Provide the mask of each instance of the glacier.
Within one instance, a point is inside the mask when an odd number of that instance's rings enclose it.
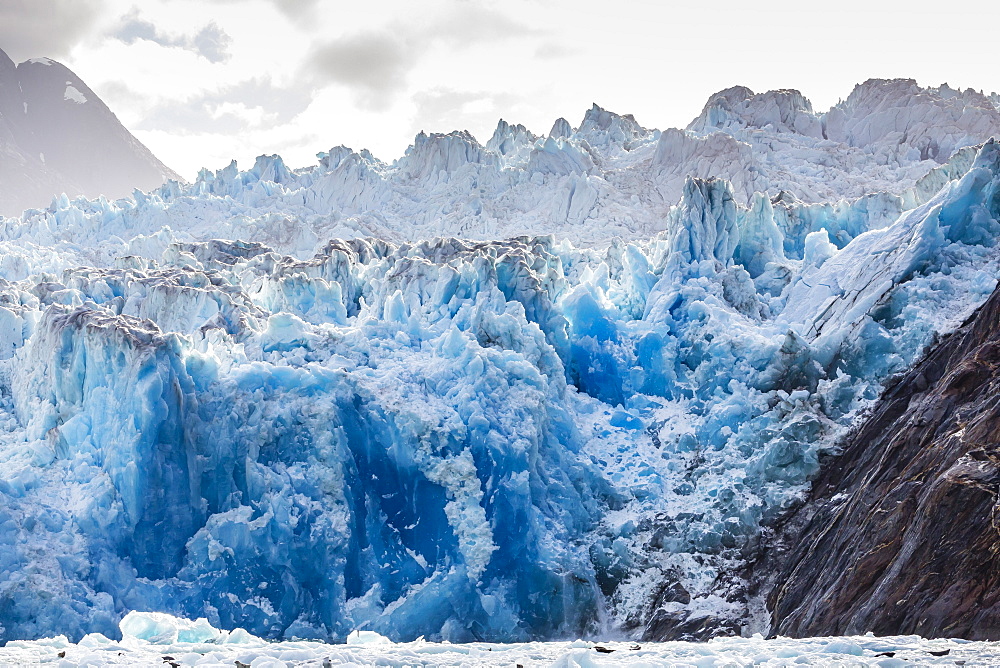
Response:
[[[737,573],[771,523],[801,498],[824,455],[893,376],[908,368],[939,335],[956,327],[996,288],[1000,223],[1000,116],[989,97],[897,81],[863,83],[846,102],[820,116],[795,92],[723,91],[688,130],[653,131],[594,105],[576,130],[561,120],[544,139],[503,121],[485,147],[468,134],[422,135],[392,166],[344,148],[322,153],[318,167],[290,171],[277,156],[263,156],[246,172],[230,167],[118,201],[57,198],[51,207],[0,220],[0,639],[121,637],[120,621],[129,611],[150,610],[273,639],[343,640],[359,629],[398,641],[519,642],[612,633],[631,638],[750,632],[758,622]],[[908,126],[900,130],[899,99],[914,99]],[[800,169],[819,158],[828,162],[818,173]]]
[[[375,237],[399,243],[451,236],[483,241],[547,233],[587,246],[646,239],[663,231],[666,214],[680,199],[687,176],[729,180],[737,203],[748,206],[757,192],[772,198],[789,220],[779,221],[790,247],[800,250],[804,235],[833,215],[839,222],[832,239],[840,248],[860,230],[890,224],[901,212],[921,204],[970,167],[976,147],[1000,132],[1000,97],[948,88],[919,88],[914,81],[873,79],[857,86],[844,102],[820,115],[797,90],[755,94],[742,86],[714,95],[687,129],[654,130],[642,127],[633,116],[615,114],[594,104],[576,129],[560,118],[545,137],[501,120],[485,146],[467,132],[419,134],[401,158],[389,164],[369,153],[340,146],[319,153],[316,166],[290,170],[278,155],[260,156],[251,168],[240,172],[235,162],[220,170],[202,170],[193,184],[170,181],[154,191],[119,200],[55,197],[50,206],[0,221],[0,246],[5,250],[4,275],[23,278],[33,271],[58,271],[75,264],[105,267],[124,254],[158,258],[170,241],[205,241],[214,238],[253,240],[305,260],[330,239]],[[32,261],[24,257],[24,246],[32,247]]]

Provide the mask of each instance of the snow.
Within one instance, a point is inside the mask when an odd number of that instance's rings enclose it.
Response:
[[[73,102],[77,104],[83,104],[87,102],[87,98],[75,87],[68,82],[67,83],[64,95],[64,100]]]
[[[99,634],[90,634],[74,645],[62,635],[33,641],[13,641],[0,650],[0,659],[3,663],[60,666],[156,665],[167,663],[182,666],[360,666],[477,666],[518,665],[565,667],[610,666],[713,666],[746,665],[765,666],[812,665],[893,666],[918,665],[991,665],[1000,661],[1000,647],[995,643],[954,640],[926,640],[913,636],[882,637],[864,636],[794,640],[782,637],[766,640],[759,634],[744,638],[721,638],[703,643],[684,642],[642,643],[585,640],[502,644],[477,643],[459,644],[426,642],[422,639],[397,645],[369,631],[352,632],[345,646],[306,641],[267,642],[245,633],[227,633],[201,626],[215,633],[184,638],[167,633],[147,637],[128,633],[123,621],[123,639],[117,642]],[[194,622],[148,613],[132,613],[129,620],[157,629],[196,626]]]
[[[0,221],[0,588],[3,641],[65,635],[62,647],[79,662],[153,651],[201,659],[235,637],[257,654],[212,654],[212,661],[372,661],[382,651],[404,663],[437,651],[488,664],[500,651],[567,666],[635,656],[637,661],[782,660],[827,650],[875,659],[875,640],[766,641],[753,638],[598,655],[587,645],[525,643],[569,637],[636,638],[655,614],[750,632],[756,629],[734,575],[768,523],[803,496],[824,455],[891,378],[982,303],[997,285],[1000,146],[986,137],[989,99],[942,88],[913,93],[925,99],[908,129],[940,147],[979,145],[929,159],[889,130],[862,88],[842,106],[844,142],[829,140],[829,120],[793,90],[757,95],[737,88],[716,96],[690,131],[652,131],[594,105],[576,131],[563,120],[544,139],[503,121],[485,147],[467,133],[425,134],[393,165],[342,147],[320,154],[318,167],[292,170],[277,156],[262,156],[243,173],[234,165],[115,202],[57,197],[48,209]],[[925,641],[903,639],[898,651],[921,652]],[[3,651],[35,651],[36,646],[17,642]],[[349,641],[337,648],[305,641]],[[486,648],[476,641],[521,643]]]

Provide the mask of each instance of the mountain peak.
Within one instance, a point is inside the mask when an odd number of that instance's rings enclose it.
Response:
[[[27,208],[44,206],[55,195],[62,193],[92,197],[102,195],[112,199],[129,195],[136,188],[151,190],[169,179],[181,178],[161,162],[127,130],[97,94],[67,66],[47,58],[33,58],[15,66],[8,56],[0,51],[0,130],[0,146],[3,150],[0,167],[0,214],[15,215]]]
[[[0,73],[2,73],[9,70],[13,70],[16,66],[12,59],[0,48]]]

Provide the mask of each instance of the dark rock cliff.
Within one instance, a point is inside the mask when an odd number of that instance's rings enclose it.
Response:
[[[842,454],[826,463],[807,501],[789,516],[750,574],[766,597],[773,632],[787,637],[866,633],[1000,639],[1000,511],[997,507],[1000,475],[1000,300],[999,290],[957,331],[941,340],[925,359],[890,388],[859,427],[843,443]]]

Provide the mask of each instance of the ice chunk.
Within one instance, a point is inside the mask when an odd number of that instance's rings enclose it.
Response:
[[[383,645],[392,643],[389,639],[373,631],[361,630],[356,630],[347,635],[346,642],[347,645]]]
[[[124,616],[119,624],[123,638],[139,640],[154,644],[167,645],[178,643],[199,643],[214,642],[223,636],[222,632],[214,628],[203,618],[192,621],[163,613],[131,611]]]

